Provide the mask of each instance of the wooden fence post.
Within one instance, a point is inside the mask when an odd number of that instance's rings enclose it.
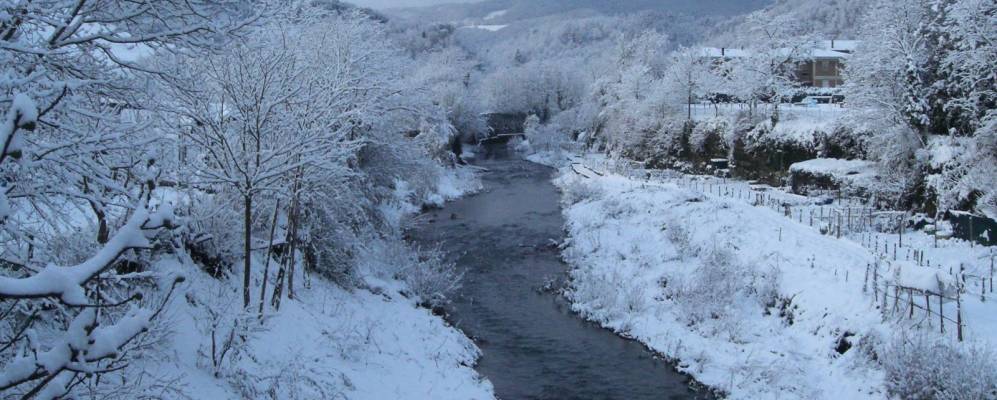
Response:
[[[913,288],[908,288],[909,293],[909,317],[907,318],[912,319],[913,317],[914,310],[913,295]]]
[[[869,278],[869,273],[870,265],[868,262],[865,271],[864,281],[862,291],[863,293],[867,293],[868,282]]]
[[[945,307],[942,303],[942,296],[940,292],[938,295],[938,326],[941,330],[941,333],[944,334],[945,332]]]
[[[957,337],[959,342],[963,341],[962,319],[961,312],[961,294],[962,282],[958,286],[959,290],[957,290],[956,298],[957,304]]]
[[[981,302],[985,302],[986,300],[986,278],[980,277],[981,291]]]
[[[872,284],[874,292],[874,303],[876,298],[877,300],[878,298],[878,292],[879,294],[878,287],[878,261],[876,261],[876,262],[872,264],[873,273]]]

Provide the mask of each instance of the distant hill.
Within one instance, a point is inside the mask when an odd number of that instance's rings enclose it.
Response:
[[[360,7],[348,2],[340,0],[309,0],[305,2],[311,6],[327,10],[330,12],[338,14],[357,11],[371,19],[376,21],[383,22],[387,22],[387,17],[379,12],[369,8],[364,7]]]
[[[453,4],[414,8],[387,10],[386,14],[437,22],[463,22],[467,23],[485,21],[491,24],[506,24],[512,22],[535,18],[581,11],[589,11],[600,14],[609,15],[627,14],[642,11],[655,11],[696,16],[733,16],[756,10],[772,3],[772,0],[627,0],[623,1],[613,0],[489,0],[477,3]]]
[[[856,37],[858,29],[858,22],[864,13],[880,0],[779,0],[757,11],[768,19],[772,19],[778,16],[787,16],[795,21],[799,21],[801,30],[799,34],[813,34],[826,39],[852,39]],[[718,46],[732,46],[745,45],[744,40],[747,27],[745,23],[745,16],[741,15],[715,26],[709,36],[707,43]]]

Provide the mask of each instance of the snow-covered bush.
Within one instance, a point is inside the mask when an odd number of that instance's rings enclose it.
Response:
[[[191,202],[176,209],[185,222],[180,234],[187,251],[195,262],[213,276],[217,277],[234,272],[230,269],[238,260],[241,228],[239,224],[238,210],[232,206],[234,199],[227,199],[225,195],[221,193],[212,194],[190,191]]]
[[[463,275],[455,263],[447,260],[445,253],[437,249],[423,250],[415,252],[416,258],[402,268],[399,278],[405,282],[412,293],[419,298],[421,304],[433,308],[445,305],[450,301],[449,296],[461,287]]]
[[[604,191],[600,186],[591,182],[587,179],[581,176],[572,174],[573,175],[567,175],[561,178],[563,181],[560,186],[562,191],[562,201],[568,205],[572,205],[590,199],[596,199],[602,197]]]
[[[692,235],[689,228],[681,221],[673,219],[665,223],[662,228],[665,232],[665,236],[676,250],[678,256],[682,258],[689,258],[697,255],[699,250],[692,242]]]
[[[572,284],[567,294],[575,305],[575,309],[585,313],[592,313],[599,316],[600,320],[617,321],[622,323],[621,331],[630,331],[632,318],[642,315],[652,303],[648,285],[636,275],[621,269],[574,268],[570,272]],[[566,250],[565,256],[569,259],[579,257],[580,248],[571,247]]]
[[[718,150],[725,150],[727,147],[727,132],[731,129],[729,121],[724,118],[710,118],[710,119],[696,123],[688,139],[690,149],[694,152],[701,155],[706,155],[707,149]]]
[[[739,261],[733,251],[725,247],[701,250],[699,265],[690,273],[667,287],[668,293],[681,307],[689,324],[696,324],[710,320],[737,319],[737,313],[745,308],[757,310],[762,306],[773,302],[778,294],[779,273],[777,269],[761,271],[755,266]]]
[[[449,296],[461,286],[463,274],[455,263],[448,261],[444,252],[438,249],[422,250],[415,248],[401,240],[372,240],[364,248],[359,261],[364,273],[380,281],[395,279],[405,283],[405,290],[421,304],[428,307],[439,307],[449,303]]]
[[[556,123],[550,123],[543,125],[538,124],[533,126],[526,124],[525,135],[530,144],[531,150],[535,152],[549,152],[560,153],[567,144],[571,142],[567,129]]]
[[[997,398],[997,362],[992,348],[980,343],[955,343],[950,340],[937,337],[929,333],[913,331],[904,331],[898,333],[879,353],[879,360],[886,373],[886,388],[895,398],[910,399],[980,400]]]

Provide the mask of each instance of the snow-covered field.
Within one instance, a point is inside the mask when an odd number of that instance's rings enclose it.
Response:
[[[979,290],[963,294],[961,311],[966,342],[956,343],[953,321],[943,336],[918,309],[909,320],[906,312],[881,312],[874,297],[867,266],[880,265],[880,284],[887,279],[890,259],[863,246],[872,241],[873,234],[837,237],[821,233],[807,222],[785,217],[782,207],[767,208],[751,205],[754,196],[722,188],[719,180],[685,184],[675,181],[636,179],[614,174],[591,159],[562,168],[556,183],[563,189],[568,236],[563,255],[572,267],[569,295],[575,310],[588,318],[677,360],[679,369],[734,399],[795,398],[827,399],[888,397],[888,389],[905,385],[893,362],[899,339],[926,334],[939,345],[960,349],[993,348],[995,299],[981,301]],[[987,250],[956,241],[932,249],[925,234],[907,234],[905,246],[923,245],[925,254],[946,265],[963,260],[977,264],[986,262]],[[880,234],[869,247],[889,246],[890,235]],[[994,366],[993,352],[986,351],[980,363]],[[992,375],[974,383],[993,389]],[[955,318],[955,303],[946,302],[946,314]]]

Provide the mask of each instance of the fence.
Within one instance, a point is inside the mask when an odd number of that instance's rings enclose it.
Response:
[[[743,201],[753,206],[769,208],[801,224],[808,225],[823,234],[839,238],[843,236],[860,244],[871,251],[877,258],[876,263],[867,265],[862,293],[872,292],[872,298],[885,317],[902,317],[914,321],[919,313],[922,318],[914,323],[931,325],[937,320],[941,334],[946,332],[946,325],[953,326],[958,341],[964,340],[965,317],[963,308],[964,296],[978,296],[981,302],[986,302],[988,295],[993,299],[995,263],[995,255],[992,250],[985,258],[989,259],[989,268],[976,268],[977,272],[968,271],[961,263],[956,272],[951,264],[946,272],[939,262],[933,263],[925,249],[904,241],[908,213],[900,211],[884,211],[865,205],[862,199],[839,196],[828,204],[813,205],[812,199],[775,191],[769,188],[747,182],[708,176],[692,176],[669,170],[651,170],[645,168],[642,162],[607,160],[601,161],[601,170],[638,180],[667,182],[705,194]],[[900,265],[950,275],[953,286],[945,290],[932,290],[903,284],[898,278]],[[605,175],[596,169],[576,161],[572,166],[577,174],[581,168],[595,175]],[[955,303],[953,307],[946,313],[945,303]],[[781,228],[778,232],[778,240],[782,240]],[[934,247],[938,247],[936,235]]]

